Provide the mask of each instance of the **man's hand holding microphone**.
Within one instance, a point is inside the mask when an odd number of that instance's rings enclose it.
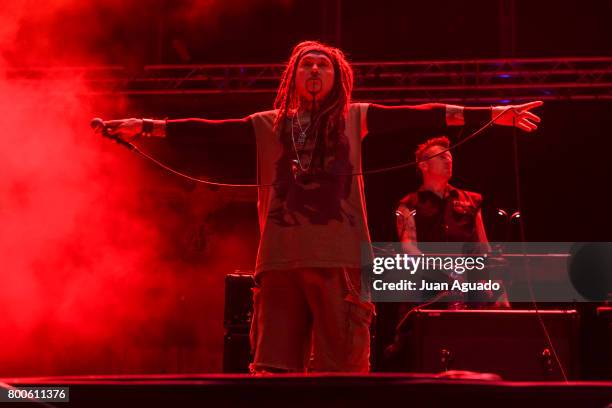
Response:
[[[96,133],[100,133],[104,136],[112,139],[119,143],[131,148],[134,148],[129,142],[140,136],[145,137],[165,137],[165,120],[141,119],[133,118],[105,121],[99,118],[93,118],[90,124]]]

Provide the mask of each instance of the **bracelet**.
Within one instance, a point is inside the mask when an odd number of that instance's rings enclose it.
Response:
[[[143,117],[142,122],[142,128],[141,135],[145,137],[151,137],[154,129],[154,121],[151,119],[144,119]]]

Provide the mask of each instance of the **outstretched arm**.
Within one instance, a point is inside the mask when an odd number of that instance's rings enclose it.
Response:
[[[116,135],[129,141],[137,136],[167,138],[172,142],[191,144],[195,147],[205,147],[219,145],[225,145],[225,147],[238,145],[242,147],[255,146],[255,136],[250,116],[242,119],[212,120],[192,118],[186,119],[162,120],[138,119],[134,118],[108,121],[104,122],[108,132],[112,135]]]
[[[199,161],[213,160],[217,166],[222,166],[218,170],[224,175],[236,177],[237,173],[243,173],[241,179],[247,178],[254,181],[256,172],[256,151],[255,134],[250,116],[242,119],[217,120],[197,119],[193,118],[172,120],[128,119],[105,121],[105,126],[109,134],[116,135],[129,141],[139,136],[166,139],[169,144],[176,147],[186,161],[196,152]]]
[[[537,115],[533,114],[531,110],[542,105],[543,101],[536,101],[518,105],[513,105],[489,107],[467,107],[437,103],[431,103],[419,105],[403,106],[388,106],[373,104],[369,106],[367,116],[367,132],[387,133],[420,129],[427,127],[443,133],[447,126],[461,126],[465,125],[480,126],[493,119],[496,125],[509,126],[514,126],[528,132],[535,130],[540,119]]]

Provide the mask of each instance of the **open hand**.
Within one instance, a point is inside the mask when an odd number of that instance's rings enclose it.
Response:
[[[523,131],[530,132],[537,129],[537,123],[541,122],[540,117],[529,111],[543,105],[543,101],[534,101],[519,105],[493,106],[492,115],[495,124],[505,126],[515,126]]]

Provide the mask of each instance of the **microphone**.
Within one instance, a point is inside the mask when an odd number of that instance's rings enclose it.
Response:
[[[104,121],[100,118],[93,118],[90,123],[91,128],[96,132],[100,132],[104,133],[106,130],[104,123]]]
[[[108,128],[102,118],[93,118],[90,122],[91,127],[95,133],[101,133],[102,136],[113,140],[117,143],[131,150],[135,150],[135,146],[119,137],[119,136],[108,134]]]

